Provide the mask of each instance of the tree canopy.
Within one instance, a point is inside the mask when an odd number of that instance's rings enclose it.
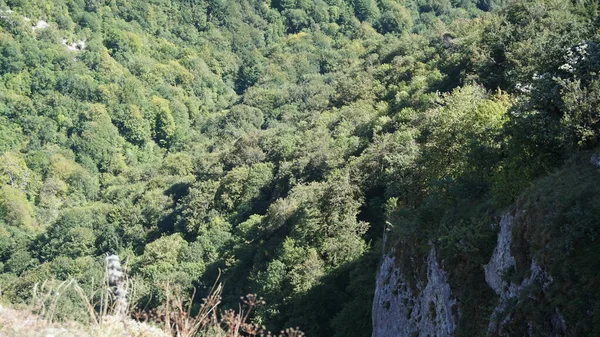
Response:
[[[600,62],[598,7],[593,1],[528,0],[524,1],[484,0],[323,0],[313,1],[129,0],[0,0],[0,282],[3,296],[14,302],[27,302],[36,279],[76,277],[83,284],[93,283],[91,275],[102,272],[101,258],[109,252],[128,257],[130,273],[141,285],[137,301],[142,309],[159,305],[161,284],[171,281],[190,293],[193,287],[206,291],[220,273],[226,285],[224,301],[234,306],[242,293],[260,293],[269,305],[257,311],[255,319],[270,327],[299,326],[311,336],[369,336],[370,312],[377,262],[387,221],[393,225],[388,241],[405,248],[443,241],[442,258],[457,265],[456,279],[472,272],[491,248],[485,243],[491,232],[480,224],[490,212],[509,206],[533,181],[562,167],[574,154],[597,149],[599,140]],[[480,331],[481,318],[459,321],[460,331]],[[466,313],[482,304],[459,291]],[[593,318],[585,316],[579,332],[593,334]],[[454,260],[456,239],[472,248],[459,251],[464,261]]]

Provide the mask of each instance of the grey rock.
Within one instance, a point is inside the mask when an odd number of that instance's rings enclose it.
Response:
[[[375,295],[373,303],[372,317],[373,321],[373,337],[434,336],[452,336],[457,325],[451,312],[456,302],[452,297],[446,274],[437,262],[435,250],[432,246],[427,261],[427,283],[418,282],[415,289],[409,285],[401,270],[396,266],[393,252],[385,256],[377,274]]]
[[[510,303],[529,290],[534,283],[541,285],[541,290],[546,289],[553,280],[538,264],[535,260],[531,261],[529,269],[529,276],[519,283],[514,283],[506,277],[506,272],[512,268],[516,268],[515,258],[511,254],[510,248],[512,241],[512,231],[514,223],[514,217],[507,212],[502,218],[500,222],[500,230],[498,234],[497,244],[495,248],[489,263],[484,266],[485,278],[487,283],[499,297],[498,302],[491,315],[488,330],[489,334],[504,336],[503,327],[510,322],[511,316],[510,307]],[[552,330],[561,331],[566,331],[566,326],[562,318],[555,315],[553,325],[556,323],[557,328]],[[529,335],[536,335],[530,323]],[[557,336],[563,335],[559,333]]]

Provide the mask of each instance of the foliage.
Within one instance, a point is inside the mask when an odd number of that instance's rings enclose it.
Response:
[[[482,334],[487,307],[495,299],[480,276],[480,266],[489,257],[493,244],[487,225],[537,179],[554,172],[578,152],[596,150],[600,139],[598,114],[600,53],[596,4],[592,1],[415,0],[221,1],[0,0],[0,270],[4,296],[12,302],[26,302],[35,283],[48,278],[76,278],[82,287],[91,286],[92,261],[109,252],[127,256],[132,277],[139,281],[138,306],[150,310],[165,301],[161,287],[166,281],[186,292],[209,287],[220,272],[227,286],[222,296],[226,306],[236,306],[240,291],[263,294],[270,306],[256,309],[256,321],[269,327],[298,324],[313,336],[368,336],[374,275],[383,232],[387,233],[386,248],[396,246],[401,266],[412,269],[415,282],[424,272],[417,262],[432,243],[437,246],[464,314],[456,330],[462,335]],[[574,249],[589,232],[588,224],[573,220],[588,216],[595,206],[586,202],[563,211],[567,235],[559,234],[562,249]],[[584,307],[561,303],[573,329],[568,334],[591,334],[596,328],[573,314]],[[587,289],[585,279],[565,283],[574,290]],[[560,262],[539,261],[554,271]],[[585,254],[571,260],[576,266]]]

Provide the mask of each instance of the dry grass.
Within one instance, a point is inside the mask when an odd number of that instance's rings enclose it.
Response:
[[[122,337],[126,336],[135,337],[171,337],[171,335],[154,326],[132,320],[127,324],[127,328],[123,325],[122,321],[114,316],[108,316],[104,317],[102,324],[85,325],[72,321],[61,323],[53,323],[27,310],[22,310],[0,307],[0,337],[81,337],[85,336],[94,337]]]
[[[251,313],[257,306],[266,304],[262,299],[254,294],[249,294],[243,297],[237,311],[231,309],[220,312],[218,308],[221,303],[223,288],[222,284],[215,284],[206,298],[204,298],[197,313],[192,314],[192,305],[195,292],[187,299],[182,296],[180,291],[174,290],[167,284],[163,289],[166,295],[165,303],[151,314],[143,313],[137,316],[143,320],[152,317],[155,322],[162,322],[163,330],[171,333],[176,337],[192,337],[196,336],[211,337],[239,337],[250,336],[279,337],[301,337],[305,335],[297,328],[284,330],[277,334],[273,334],[265,330],[265,328],[251,322],[250,317]]]
[[[257,306],[265,304],[262,299],[252,294],[242,297],[238,310],[219,310],[223,288],[222,284],[215,284],[196,312],[191,309],[195,293],[186,298],[180,290],[171,288],[168,284],[163,287],[166,297],[164,304],[152,311],[134,311],[130,309],[127,316],[114,315],[114,299],[110,295],[109,289],[104,285],[87,295],[74,279],[62,282],[48,281],[34,286],[31,308],[24,310],[0,307],[0,337],[62,337],[79,336],[102,337],[240,337],[248,336],[283,337],[300,337],[304,334],[297,328],[283,331],[279,334],[272,334],[249,320],[252,312]],[[89,316],[89,323],[85,324],[66,319],[58,323],[55,315],[60,309],[60,298],[68,292],[74,292],[80,300],[81,307]]]

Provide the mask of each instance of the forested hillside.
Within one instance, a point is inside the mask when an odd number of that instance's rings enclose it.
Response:
[[[384,251],[395,250],[400,266],[416,281],[426,272],[420,264],[434,245],[458,303],[457,336],[485,335],[496,296],[483,280],[482,267],[493,254],[496,230],[491,226],[511,204],[541,205],[530,221],[541,226],[557,210],[564,210],[552,230],[528,230],[519,239],[538,245],[542,267],[556,271],[561,287],[532,306],[550,302],[560,308],[570,335],[599,335],[600,299],[597,255],[600,205],[594,184],[598,170],[572,164],[583,160],[587,166],[600,141],[600,24],[597,1],[587,0],[0,0],[0,286],[3,302],[28,303],[37,284],[74,278],[87,290],[103,281],[105,254],[117,254],[125,259],[134,288],[130,301],[144,311],[162,305],[165,284],[201,298],[219,277],[224,284],[224,301],[235,308],[241,295],[257,293],[267,302],[253,313],[254,320],[272,330],[297,325],[310,336],[370,336],[375,275]],[[568,165],[557,178],[564,193],[536,192],[529,186]],[[58,316],[84,319],[87,314],[76,296],[67,295]],[[528,323],[517,319],[509,333],[521,336]],[[523,264],[534,253],[523,247]],[[576,276],[560,268],[576,267]],[[548,179],[535,186],[552,186]]]

